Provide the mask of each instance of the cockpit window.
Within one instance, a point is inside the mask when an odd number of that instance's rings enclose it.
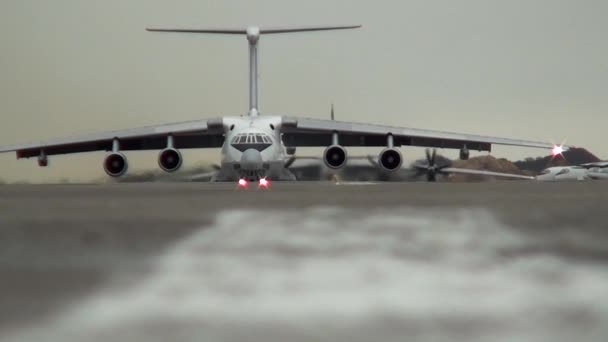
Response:
[[[261,151],[272,145],[272,140],[267,134],[263,133],[239,133],[232,139],[231,144],[233,147],[242,152],[248,149],[255,149]]]
[[[565,168],[561,170],[555,175],[562,175],[570,173],[570,169],[569,168]]]

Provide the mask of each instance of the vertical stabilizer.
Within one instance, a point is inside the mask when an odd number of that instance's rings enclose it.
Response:
[[[247,39],[249,43],[249,111],[248,115],[253,117],[258,115],[258,82],[259,78],[258,69],[258,46],[260,31],[258,27],[250,27],[246,29],[247,35]]]
[[[221,34],[238,35],[246,35],[249,45],[249,107],[248,116],[257,116],[259,112],[259,107],[258,98],[259,94],[258,89],[258,66],[259,62],[258,57],[258,43],[261,35],[266,34],[275,34],[286,33],[305,32],[335,30],[360,28],[362,25],[349,25],[347,26],[322,26],[300,27],[287,27],[261,28],[254,26],[245,28],[227,29],[210,28],[206,29],[172,29],[148,28],[147,31],[156,32],[193,33]],[[332,120],[333,118],[333,104],[332,106]]]

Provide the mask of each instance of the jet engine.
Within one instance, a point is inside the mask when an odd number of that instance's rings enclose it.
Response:
[[[331,145],[325,149],[323,156],[323,160],[327,167],[334,169],[338,169],[344,166],[346,162],[347,158],[347,152],[342,146],[338,145]]]
[[[384,148],[379,155],[378,160],[378,164],[386,171],[392,172],[397,170],[401,167],[403,159],[400,151],[395,148]]]
[[[41,153],[38,157],[38,165],[41,167],[47,167],[48,165],[48,157],[43,153],[45,152],[41,152]]]
[[[183,160],[181,153],[177,150],[173,148],[166,148],[159,152],[158,160],[158,164],[161,169],[166,172],[173,172],[177,170],[181,167]]]
[[[119,152],[112,152],[106,156],[103,164],[105,172],[112,177],[118,177],[126,173],[128,167],[128,163],[125,155]]]

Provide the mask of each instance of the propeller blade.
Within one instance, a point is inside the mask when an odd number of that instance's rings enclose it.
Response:
[[[425,164],[415,163],[412,166],[413,168],[426,171],[427,170],[429,169],[429,166]]]
[[[415,176],[418,177],[422,176],[426,176],[427,181],[432,182],[437,181],[437,176],[441,174],[445,174],[449,173],[442,170],[451,166],[451,162],[444,160],[446,159],[442,157],[440,160],[442,165],[437,165],[437,149],[433,149],[427,148],[425,152],[427,163],[425,164],[418,162],[414,163],[412,166],[416,173]]]

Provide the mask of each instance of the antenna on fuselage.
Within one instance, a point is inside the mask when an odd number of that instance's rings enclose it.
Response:
[[[147,28],[146,31],[157,32],[193,33],[221,34],[246,35],[249,45],[249,110],[248,115],[253,117],[258,115],[259,111],[258,100],[258,44],[260,36],[264,34],[272,34],[317,31],[348,29],[360,28],[362,25],[349,25],[347,26],[317,26],[313,27],[271,28],[260,28],[255,26],[239,29],[175,29]]]

